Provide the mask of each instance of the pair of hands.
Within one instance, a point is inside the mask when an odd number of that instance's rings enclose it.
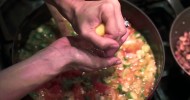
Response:
[[[66,56],[69,60],[68,64],[69,63],[73,63],[81,65],[84,65],[81,67],[77,67],[77,69],[83,70],[90,71],[104,67],[106,67],[121,63],[120,59],[114,57],[114,55],[120,46],[126,39],[128,35],[124,24],[124,20],[121,13],[121,9],[118,0],[104,0],[96,1],[74,0],[56,0],[54,1],[50,0],[46,0],[47,2],[48,3],[54,5],[58,10],[73,26],[73,27],[80,37],[64,37],[59,39],[49,46],[60,52],[61,55],[52,58],[57,59],[57,61],[65,60],[61,57],[62,56]],[[105,29],[106,33],[103,37],[100,36],[95,33],[96,27],[102,23],[105,25]],[[97,53],[99,52],[93,48],[98,48],[102,51],[103,50],[104,52],[102,57],[94,55],[85,51],[92,51]],[[55,63],[59,63],[61,62],[53,62]],[[67,67],[65,68],[64,66],[64,69],[68,69]],[[60,65],[61,68],[61,63]]]
[[[78,69],[87,71],[91,71],[96,70],[103,67],[106,67],[121,63],[120,59],[114,57],[115,52],[116,52],[121,44],[126,40],[127,36],[123,18],[121,14],[120,7],[118,0],[103,0],[95,1],[73,0],[47,0],[47,4],[48,3],[56,7],[62,15],[67,18],[74,27],[75,31],[79,34],[80,37],[63,37],[59,39],[46,48],[42,50],[28,59],[22,62],[16,64],[0,72],[0,99],[6,100],[21,99],[25,95],[31,91],[54,77],[58,74],[64,71],[72,69]],[[105,24],[106,28],[106,34],[102,37],[97,35],[95,32],[96,27],[101,23]],[[97,46],[101,51],[97,50]],[[103,56],[101,55],[106,54]]]

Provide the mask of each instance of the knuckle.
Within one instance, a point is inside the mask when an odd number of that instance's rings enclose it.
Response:
[[[107,48],[107,44],[106,43],[102,41],[102,43],[100,45],[101,49],[103,49]]]
[[[112,3],[115,7],[119,7],[120,9],[121,5],[120,7],[120,2],[117,0],[108,0],[108,2],[112,2]]]
[[[89,36],[90,31],[88,29],[82,28],[80,31],[80,35],[84,37],[85,38],[89,38],[90,34]]]
[[[118,0],[114,0],[114,3],[116,7],[120,8],[121,6]]]
[[[108,49],[108,47],[110,47],[111,42],[105,39],[106,40],[102,40],[100,44],[99,43],[100,49],[106,50],[104,49]]]
[[[119,30],[119,34],[123,36],[127,31],[126,28],[122,28]]]
[[[100,58],[96,57],[94,63],[93,62],[94,66],[95,67],[92,67],[96,69],[101,67],[101,62]]]
[[[103,4],[102,4],[100,8],[102,10],[107,12],[108,11],[113,11],[114,9],[114,5],[112,3],[108,2],[107,2]]]
[[[97,70],[98,69],[102,68],[107,67],[108,64],[107,63],[105,60],[106,59],[99,59],[99,61],[96,65]]]
[[[120,29],[115,29],[117,30],[113,31],[112,35],[114,39],[115,38],[116,38],[120,36]]]

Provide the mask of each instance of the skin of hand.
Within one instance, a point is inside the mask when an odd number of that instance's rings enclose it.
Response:
[[[93,43],[87,41],[81,37],[79,36],[71,36],[69,37],[64,37],[58,40],[49,46],[49,47],[54,48],[62,54],[60,57],[60,58],[66,55],[68,57],[70,57],[70,64],[76,64],[78,65],[76,66],[80,68],[74,68],[75,69],[77,69],[87,71],[93,71],[103,67],[111,66],[115,64],[119,64],[121,63],[119,59],[120,58],[114,57],[109,57],[105,58],[100,56],[104,55],[104,52],[96,48],[96,46],[92,44]],[[73,68],[63,68],[69,70]],[[55,63],[59,63],[59,62],[57,59],[58,62],[53,62]],[[78,66],[83,65],[80,67]],[[62,65],[61,63],[60,66]],[[61,60],[63,60],[62,58]]]
[[[9,68],[3,70],[0,74],[0,80],[2,80],[0,83],[0,100],[19,100],[33,90],[39,86],[53,78],[60,73],[68,70],[75,69],[83,70],[88,71],[96,70],[103,67],[108,66],[110,66],[121,63],[119,59],[114,57],[108,58],[101,58],[90,53],[87,52],[89,51],[93,51],[93,47],[91,43],[83,41],[82,43],[81,38],[75,37],[64,37],[59,39],[46,48],[40,51],[36,54],[26,60],[9,67]],[[89,48],[85,49],[87,45]],[[75,66],[78,65],[80,66]]]
[[[120,46],[126,39],[128,35],[124,24],[124,20],[122,16],[119,0],[96,0],[94,1],[90,0],[84,1],[86,0],[56,0],[54,1],[50,0],[46,0],[47,3],[54,5],[63,16],[70,21],[70,22],[77,33],[89,41],[90,41],[96,45],[96,46],[105,51],[107,57],[115,56],[114,55]],[[102,37],[97,35],[95,32],[96,27],[102,23],[105,25],[106,30],[106,34]]]
[[[48,47],[42,50],[36,54],[24,61],[11,66],[0,73],[0,80],[4,80],[0,82],[0,99],[5,100],[15,100],[20,99],[31,91],[54,77],[61,72],[72,69],[78,69],[88,71],[96,70],[103,67],[121,63],[120,59],[113,57],[113,56],[121,44],[126,40],[127,36],[123,18],[120,10],[120,6],[118,0],[103,0],[95,1],[73,0],[45,0],[49,3],[55,6],[63,16],[69,20],[77,32],[78,33],[87,40],[91,42],[101,49],[104,50],[107,57],[105,58],[101,58],[97,56],[94,56],[87,52],[85,52],[92,49],[86,49],[80,46],[85,45],[80,42],[75,38],[69,38],[65,37],[61,38],[53,43]],[[102,23],[106,26],[106,34],[102,37],[97,35],[95,32],[96,27]],[[76,41],[82,45],[77,47]],[[70,65],[76,65],[82,65],[77,67]],[[84,44],[90,47],[91,44]]]

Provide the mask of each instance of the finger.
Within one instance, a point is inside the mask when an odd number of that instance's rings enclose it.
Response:
[[[118,50],[118,48],[112,48],[110,49],[109,49],[105,51],[105,55],[103,56],[108,57],[113,57]]]
[[[120,48],[107,48],[109,49],[105,50],[105,55],[103,56],[108,57],[113,57],[118,50]],[[127,33],[118,41],[120,46],[125,42],[128,37],[129,34]]]
[[[90,34],[86,36],[85,37],[91,41],[93,42],[91,43],[93,43],[98,47],[104,50],[108,48],[118,48],[119,46],[119,44],[117,43],[118,42],[110,38],[98,36],[95,32],[96,31],[92,31],[88,33]]]
[[[95,56],[90,55],[92,54],[86,53],[84,52],[79,50],[76,55],[74,59],[75,59],[76,63],[78,63],[88,67],[89,68],[93,70],[99,69],[105,67],[113,66],[113,65],[121,63],[119,59],[115,57],[109,58],[102,58]]]
[[[79,70],[83,72],[89,72],[93,70],[92,68],[89,68],[84,65],[73,63],[66,66],[67,69],[63,71],[74,70]]]
[[[105,3],[100,6],[101,12],[101,16],[102,20],[105,25],[106,29],[106,34],[107,32],[106,36],[113,39],[117,39],[118,35],[119,37],[118,31],[119,33],[117,24],[116,19],[114,11],[115,12],[114,6],[113,4],[108,2],[109,3]]]
[[[68,38],[70,42],[71,46],[73,46],[77,48],[83,49],[87,49],[88,48],[89,49],[94,47],[90,41],[88,41],[82,37],[80,36],[72,36],[68,37]]]
[[[70,46],[70,42],[67,37],[63,37],[59,39],[51,44],[50,46],[52,46],[56,48],[62,48],[64,46]]]
[[[124,23],[125,21],[122,15],[121,8],[120,4],[118,0],[113,0],[115,1],[112,0],[112,2],[113,2],[115,6],[114,5],[115,9],[115,13],[117,25],[118,25],[119,33],[121,37],[126,34],[126,30],[127,31],[125,26]]]
[[[120,45],[122,45],[127,39],[129,35],[129,33],[127,31],[126,33],[121,39],[119,42]]]
[[[120,59],[115,57],[109,58],[98,58],[100,57],[94,58],[97,60],[92,60],[95,62],[91,63],[94,65],[92,66],[96,66],[92,68],[97,69],[105,67],[109,67],[114,65],[119,64],[121,63]]]
[[[89,63],[90,65],[94,65],[92,66],[90,66],[88,67],[94,70],[101,69],[101,68],[110,67],[121,63],[121,61],[117,58],[116,57],[110,58],[103,58],[95,57],[95,60],[93,60],[93,63]]]
[[[89,68],[85,65],[80,65],[79,67],[78,65],[78,69],[81,71],[86,72],[90,72],[94,70],[91,68]]]

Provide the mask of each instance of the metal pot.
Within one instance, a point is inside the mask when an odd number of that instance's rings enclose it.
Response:
[[[154,87],[152,92],[149,97],[150,99],[151,97],[151,96],[155,90],[161,78],[163,70],[164,70],[165,57],[163,45],[162,40],[158,31],[155,26],[149,18],[138,8],[129,2],[125,0],[120,0],[122,11],[123,16],[128,20],[135,29],[142,33],[142,34],[150,45],[155,57],[156,61],[157,71],[157,75]],[[19,32],[18,31],[18,36],[15,40],[15,45],[13,49],[13,62],[17,62],[18,60],[17,50],[23,46],[31,30],[36,28],[39,25],[47,21],[51,18],[51,14],[50,13],[45,5],[39,8],[39,9],[29,16],[26,19],[21,26]]]
[[[183,70],[189,75],[190,75],[190,68],[185,67],[182,63],[180,63],[178,58],[176,57],[175,52],[177,50],[176,46],[180,36],[183,36],[184,32],[190,32],[190,19],[189,21],[190,17],[190,7],[188,8],[187,8],[180,13],[176,18],[173,23],[170,31],[170,38],[169,36],[170,41],[170,45],[172,53],[175,59],[178,64],[182,69]]]

